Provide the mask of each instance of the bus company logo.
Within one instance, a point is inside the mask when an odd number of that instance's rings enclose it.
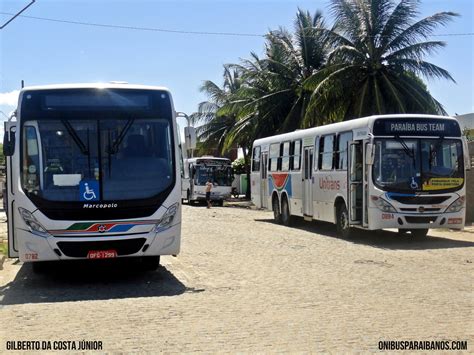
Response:
[[[331,178],[327,177],[323,178],[319,178],[319,185],[320,189],[325,190],[340,190],[340,181],[338,180],[332,180]]]
[[[107,229],[105,225],[102,224],[98,226],[98,232],[100,233],[104,233]]]
[[[115,203],[107,204],[91,204],[85,203],[83,206],[83,208],[89,208],[102,209],[113,208],[117,208],[118,206],[119,205]]]

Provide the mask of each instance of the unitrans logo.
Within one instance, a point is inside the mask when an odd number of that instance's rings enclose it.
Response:
[[[118,206],[119,205],[115,203],[107,204],[87,204],[87,203],[83,205],[83,208],[98,208],[102,209],[107,208],[117,208]]]

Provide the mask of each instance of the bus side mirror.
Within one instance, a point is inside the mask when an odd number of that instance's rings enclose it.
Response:
[[[195,149],[196,147],[196,142],[197,140],[196,135],[196,131],[195,127],[191,127],[187,126],[189,127],[184,127],[185,143],[186,150],[187,149]]]
[[[7,131],[6,130],[4,134],[3,147],[3,152],[4,156],[11,156],[14,154],[15,146],[15,132],[12,127],[12,130]]]
[[[365,158],[367,166],[368,165],[372,165],[374,161],[374,146],[372,143],[368,143],[366,146],[366,154]]]

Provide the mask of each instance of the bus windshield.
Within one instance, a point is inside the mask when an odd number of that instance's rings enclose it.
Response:
[[[209,179],[218,186],[231,186],[232,182],[232,171],[230,165],[209,166],[211,165],[197,165],[196,168],[195,180],[195,184],[199,186],[204,186]]]
[[[52,201],[102,201],[143,199],[155,196],[170,186],[173,182],[172,135],[169,119],[136,118],[123,119],[78,119],[74,120],[60,119],[49,119],[27,120],[23,125],[22,168],[22,186],[25,192]]]
[[[462,145],[460,140],[438,138],[430,139],[376,139],[375,144],[375,156],[373,168],[373,178],[375,185],[386,191],[401,192],[440,191],[452,191],[460,188],[464,184]]]

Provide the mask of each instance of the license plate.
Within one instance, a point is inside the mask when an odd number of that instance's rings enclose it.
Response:
[[[462,218],[449,218],[448,220],[448,224],[462,224],[462,220],[463,222]]]
[[[97,250],[99,251],[92,250],[94,251],[89,251],[87,257],[90,259],[100,259],[113,258],[117,257],[117,253],[116,250]]]

